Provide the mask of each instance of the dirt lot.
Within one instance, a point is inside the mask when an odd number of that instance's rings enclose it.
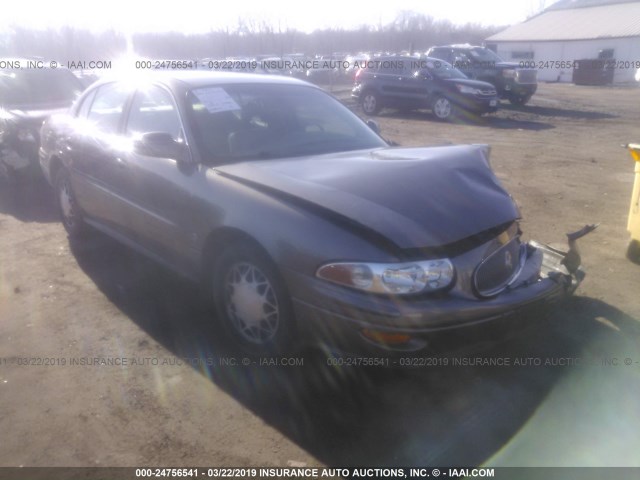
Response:
[[[447,124],[435,121],[428,112],[402,114],[385,110],[378,118],[384,136],[406,146],[451,143],[490,143],[494,169],[521,206],[525,236],[547,242],[564,243],[564,233],[596,221],[601,226],[581,243],[587,277],[576,298],[534,322],[525,334],[492,347],[481,355],[509,359],[509,367],[453,366],[396,369],[328,367],[325,354],[312,352],[302,358],[304,366],[241,365],[242,358],[225,347],[212,325],[207,309],[194,287],[98,234],[73,249],[55,215],[51,193],[41,182],[0,189],[0,466],[285,466],[294,462],[341,467],[359,465],[488,465],[640,466],[640,335],[640,268],[623,258],[628,238],[625,228],[633,179],[633,162],[620,144],[640,140],[640,88],[581,87],[543,84],[529,106],[515,108],[504,102],[501,111],[476,123]],[[127,365],[88,365],[94,358],[127,359]],[[335,93],[353,106],[345,89]]]

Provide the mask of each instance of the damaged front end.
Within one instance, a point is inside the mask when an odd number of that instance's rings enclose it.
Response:
[[[597,225],[588,225],[579,231],[567,235],[569,243],[566,251],[534,241],[521,242],[519,226],[515,223],[492,239],[450,259],[456,275],[449,288],[436,294],[390,295],[369,295],[325,283],[313,285],[314,299],[293,298],[299,315],[313,319],[324,337],[353,339],[344,343],[349,344],[359,339],[372,347],[392,352],[414,352],[429,347],[458,348],[454,345],[477,345],[486,334],[491,340],[500,337],[495,328],[505,332],[524,324],[542,307],[571,295],[586,276],[581,267],[577,240],[595,229]],[[312,306],[320,298],[322,307]]]
[[[577,240],[595,229],[597,225],[588,225],[576,232],[567,234],[568,248],[564,250],[534,241],[522,242],[518,221],[514,222],[505,230],[492,238],[453,256],[452,260],[456,273],[456,281],[448,293],[451,298],[470,300],[472,305],[461,305],[462,308],[469,307],[487,312],[487,307],[500,305],[506,310],[517,308],[534,300],[548,298],[556,298],[573,293],[586,275],[581,267],[581,260]]]
[[[573,293],[581,283],[585,277],[585,273],[581,266],[581,256],[578,247],[577,240],[583,237],[597,228],[598,224],[590,224],[577,231],[567,234],[568,245],[568,249],[565,251],[534,241],[528,243],[529,247],[538,250],[542,253],[542,262],[540,272],[541,276],[550,278],[565,286],[568,293]]]

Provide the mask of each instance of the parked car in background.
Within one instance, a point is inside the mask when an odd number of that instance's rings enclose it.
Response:
[[[102,80],[90,87],[67,114],[52,117],[43,125],[40,158],[44,174],[53,186],[63,223],[70,236],[79,237],[88,224],[203,285],[217,307],[215,319],[243,351],[260,354],[289,352],[310,343],[341,346],[345,349],[409,352],[426,348],[432,335],[480,326],[572,293],[582,277],[577,255],[566,269],[560,252],[521,239],[518,208],[491,171],[488,145],[391,148],[380,136],[340,102],[319,88],[294,78],[230,73],[169,72],[152,74],[147,80]]]
[[[521,68],[518,63],[506,62],[490,49],[483,47],[466,45],[453,45],[433,47],[426,52],[427,56],[443,60],[451,64],[470,78],[491,83],[497,90],[500,97],[508,99],[512,104],[523,105],[527,103],[537,90],[537,71],[533,68]]]
[[[362,65],[366,65],[366,62],[370,60],[370,56],[367,54],[358,54],[356,55],[350,55],[344,58],[346,68],[343,68],[343,75],[347,77],[347,81],[354,82],[356,73],[360,70]]]
[[[305,79],[317,85],[325,85],[334,84],[344,80],[346,81],[346,77],[344,75],[344,57],[334,54],[329,55],[318,55],[312,60],[313,66],[312,68],[308,68],[305,73]]]
[[[40,126],[49,115],[66,110],[84,89],[79,79],[69,70],[62,68],[55,69],[45,68],[27,68],[27,59],[13,59],[3,60],[2,64],[12,66],[0,70],[0,176],[11,177],[18,173],[33,173],[39,171],[38,155]]]
[[[495,87],[488,83],[469,79],[461,72],[446,62],[436,59],[426,58],[418,59],[401,56],[371,58],[367,63],[367,67],[359,71],[356,75],[352,96],[360,103],[364,112],[368,115],[375,115],[383,108],[397,108],[403,110],[429,108],[438,119],[449,120],[459,115],[492,113],[498,109],[498,99]]]
[[[289,76],[293,76],[294,71],[290,68],[291,66],[291,62],[280,57],[266,57],[257,62],[258,63],[258,67],[262,69],[264,73],[274,75]]]

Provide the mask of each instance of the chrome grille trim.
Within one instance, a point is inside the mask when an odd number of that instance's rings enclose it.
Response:
[[[489,290],[482,290],[478,284],[478,274],[484,265],[494,257],[499,254],[513,242],[520,242],[520,237],[516,236],[496,250],[491,253],[478,264],[473,274],[473,288],[477,295],[484,298],[492,297],[500,293],[513,284],[520,274],[526,263],[526,253],[527,249],[526,244],[520,244],[518,251],[518,255],[517,264],[512,273],[508,278],[499,285]]]
[[[516,69],[516,77],[515,79],[517,83],[522,84],[537,84],[537,70],[530,70]]]

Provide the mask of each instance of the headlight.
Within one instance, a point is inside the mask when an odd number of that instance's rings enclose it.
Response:
[[[424,261],[386,264],[378,263],[350,263],[344,262],[327,264],[319,268],[316,273],[317,277],[342,285],[374,293],[393,294],[410,294],[424,292],[432,292],[446,288],[452,283],[455,273],[452,263],[447,259],[437,259]]]
[[[456,86],[458,89],[460,93],[466,94],[470,94],[474,95],[479,93],[480,91],[479,89],[472,87],[464,85],[457,84]]]
[[[517,73],[515,69],[506,69],[502,71],[502,73],[503,77],[508,78],[515,78],[517,75]]]

